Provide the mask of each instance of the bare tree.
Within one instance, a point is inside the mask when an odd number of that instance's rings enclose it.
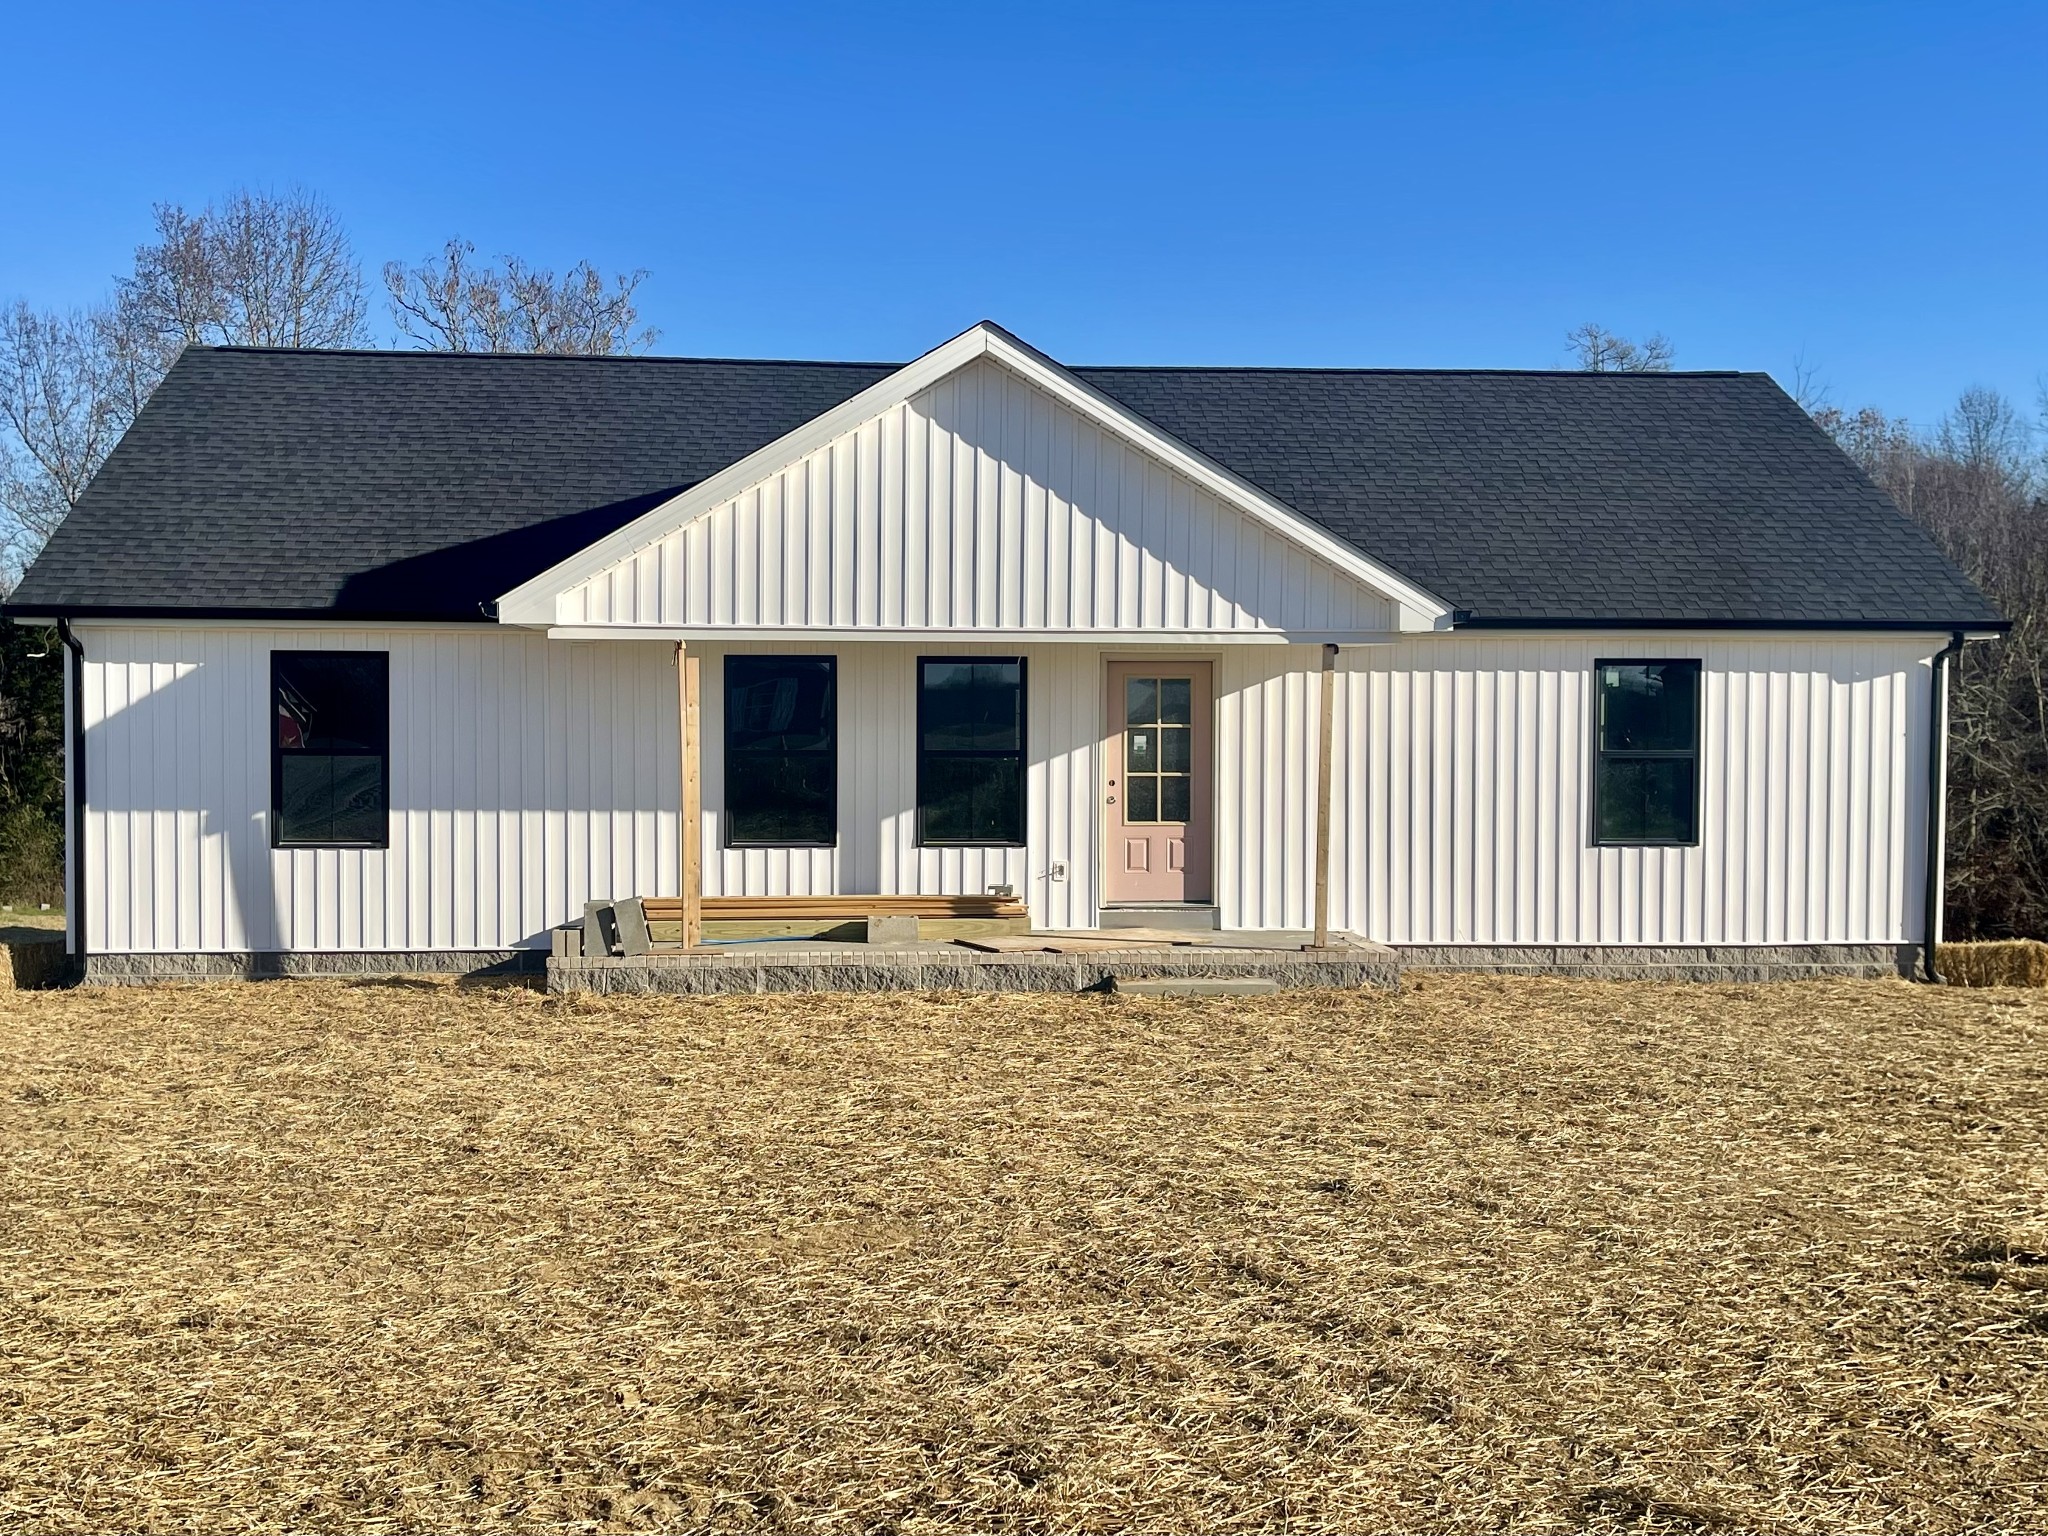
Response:
[[[1830,388],[1822,376],[1818,366],[1810,362],[1803,351],[1794,356],[1792,367],[1792,386],[1789,392],[1796,403],[1810,414],[1816,416],[1829,405]]]
[[[21,303],[0,315],[0,421],[7,429],[0,456],[0,591],[10,586],[84,490],[140,407],[139,378],[112,340],[119,329],[110,311],[40,313]]]
[[[647,274],[643,269],[615,276],[609,285],[588,261],[579,262],[560,275],[507,255],[502,267],[478,266],[472,243],[451,238],[439,259],[429,258],[409,269],[399,262],[386,263],[383,274],[395,323],[404,336],[423,346],[454,351],[626,355],[649,350],[659,336],[655,328],[640,328],[635,293]]]
[[[1567,334],[1567,341],[1573,350],[1580,370],[1591,372],[1670,372],[1675,353],[1671,342],[1660,333],[1652,335],[1640,345],[1589,321]]]
[[[133,274],[119,282],[117,313],[126,344],[159,378],[186,344],[217,344],[287,347],[355,346],[366,342],[366,301],[359,263],[335,212],[322,199],[300,189],[274,195],[242,189],[195,215],[172,203],[155,208],[156,239],[137,248]]]

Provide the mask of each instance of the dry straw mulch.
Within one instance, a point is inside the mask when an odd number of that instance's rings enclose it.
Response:
[[[9,1531],[442,1529],[2015,1531],[2048,1527],[2048,998],[1884,983],[1724,987],[1429,977],[1395,997],[1307,993],[1207,1002],[1058,997],[547,999],[526,990],[329,983],[13,995],[0,1022],[0,1527]]]

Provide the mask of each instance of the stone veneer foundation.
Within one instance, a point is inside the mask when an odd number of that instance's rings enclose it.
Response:
[[[1781,981],[1809,979],[1914,977],[1919,973],[1920,945],[1819,944],[1809,945],[1588,946],[1580,945],[1403,945],[1393,947],[1405,969],[1569,975],[1600,979],[1717,982]]]
[[[547,952],[535,949],[488,950],[301,952],[148,953],[96,954],[88,957],[85,980],[89,984],[142,984],[170,981],[254,980],[293,977],[359,977],[405,975],[540,974]]]
[[[1121,977],[1262,977],[1288,987],[1393,987],[1404,969],[1567,975],[1618,980],[1737,982],[1916,976],[1918,945],[1674,946],[1362,946],[1314,952],[1283,948],[1138,948],[1082,954],[989,954],[925,944],[905,947],[836,945],[702,955],[664,953],[626,958],[551,958],[540,949],[340,952],[131,953],[90,956],[86,979],[91,984],[409,975],[546,975],[549,991],[562,992],[713,994],[788,991],[964,990],[1067,991],[1107,987]]]

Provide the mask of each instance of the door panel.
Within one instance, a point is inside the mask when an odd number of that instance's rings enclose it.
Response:
[[[1205,902],[1210,899],[1212,678],[1210,662],[1114,662],[1107,667],[1106,772],[1105,796],[1110,847],[1123,850],[1107,872],[1107,901]]]

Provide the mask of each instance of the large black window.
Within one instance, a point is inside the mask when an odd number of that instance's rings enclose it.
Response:
[[[272,845],[386,847],[388,836],[389,684],[388,654],[383,652],[272,652]]]
[[[1605,844],[1692,844],[1697,842],[1698,760],[1700,721],[1700,662],[1684,661],[1600,661],[1596,663],[1597,735],[1595,794],[1596,841]]]
[[[836,841],[836,662],[830,657],[733,656],[725,660],[725,794],[728,846],[832,846]]]
[[[923,659],[919,663],[917,798],[921,844],[1023,845],[1025,838],[1024,750],[1025,746],[1024,661],[1013,658]]]

